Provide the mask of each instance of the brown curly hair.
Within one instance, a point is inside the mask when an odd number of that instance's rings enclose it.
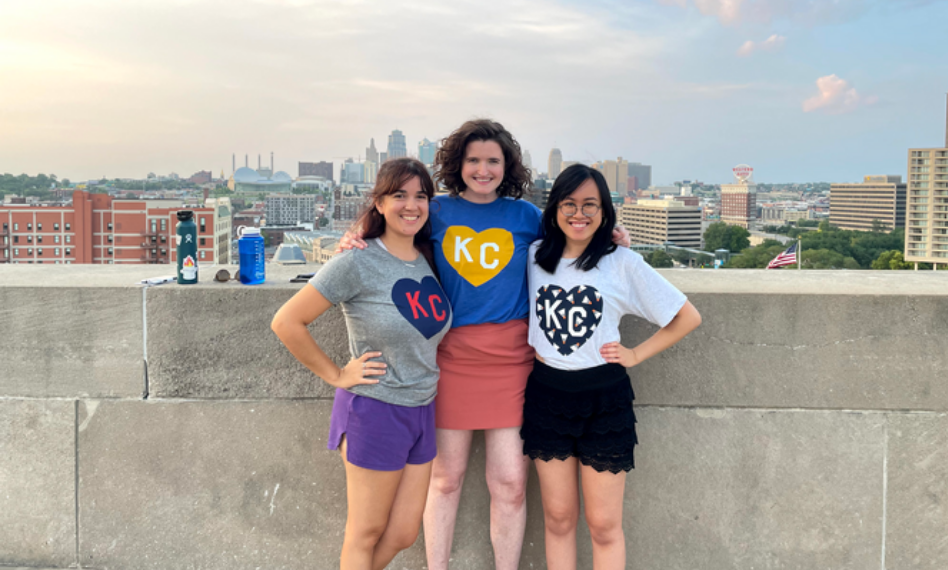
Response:
[[[453,196],[458,196],[466,187],[461,175],[462,166],[468,144],[473,141],[494,141],[501,147],[504,158],[504,177],[496,192],[502,197],[520,198],[529,193],[532,185],[531,171],[523,165],[520,145],[509,132],[500,123],[487,119],[468,120],[447,137],[443,139],[435,157],[436,179]]]

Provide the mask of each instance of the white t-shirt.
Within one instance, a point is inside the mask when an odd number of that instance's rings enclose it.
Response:
[[[529,342],[547,365],[562,370],[580,370],[607,364],[599,351],[604,344],[620,340],[619,325],[622,316],[629,314],[642,318],[661,327],[667,326],[688,299],[645,262],[641,255],[623,247],[603,257],[596,268],[586,272],[575,268],[572,259],[561,259],[554,274],[548,273],[535,263],[535,254],[540,242],[531,244],[528,275],[531,300]]]

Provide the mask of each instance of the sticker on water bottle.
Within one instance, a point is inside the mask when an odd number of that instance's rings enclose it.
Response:
[[[182,264],[182,277],[186,280],[193,280],[197,278],[197,267],[195,261],[192,256],[187,256]]]

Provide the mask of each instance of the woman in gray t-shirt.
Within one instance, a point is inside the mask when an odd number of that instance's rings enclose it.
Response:
[[[331,259],[275,316],[271,327],[293,355],[315,374],[337,388],[330,425],[329,449],[340,449],[347,475],[348,515],[340,565],[342,569],[383,568],[400,551],[415,543],[424,510],[432,462],[436,454],[434,400],[439,372],[436,362],[437,345],[451,326],[452,312],[445,294],[431,268],[429,202],[434,196],[434,185],[424,165],[415,159],[401,158],[388,161],[381,167],[369,206],[358,223],[366,229],[367,249],[347,251]],[[343,308],[352,359],[341,369],[320,349],[306,327],[337,302]]]

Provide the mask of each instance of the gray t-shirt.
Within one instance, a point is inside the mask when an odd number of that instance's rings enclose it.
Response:
[[[336,255],[312,277],[309,283],[333,304],[341,304],[348,331],[350,351],[353,359],[373,350],[383,354],[378,360],[388,365],[385,375],[368,377],[380,379],[379,384],[353,386],[350,392],[393,404],[412,407],[427,405],[434,399],[439,372],[436,362],[437,346],[451,326],[452,314],[447,298],[423,256],[410,263],[399,259],[385,250],[377,240],[369,240],[365,250],[353,249]]]

